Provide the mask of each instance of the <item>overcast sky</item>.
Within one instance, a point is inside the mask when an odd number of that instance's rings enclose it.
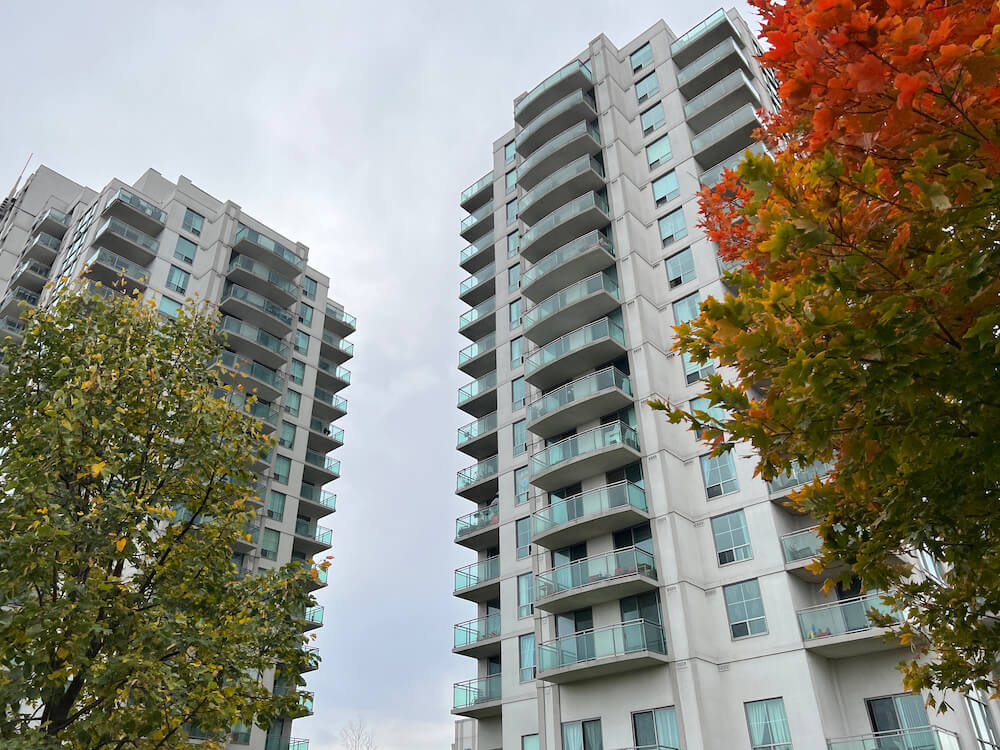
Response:
[[[0,121],[0,194],[6,194],[27,156],[97,190],[115,176],[131,183],[151,166],[173,181],[181,173],[218,199],[230,199],[256,218],[311,248],[309,263],[331,277],[331,295],[360,319],[344,426],[343,477],[331,487],[338,495],[330,585],[317,595],[327,614],[318,641],[324,665],[309,676],[317,714],[294,723],[294,736],[311,738],[310,750],[334,750],[341,726],[361,715],[374,728],[382,750],[443,750],[452,743],[451,683],[476,676],[473,660],[451,655],[452,624],[475,616],[470,604],[452,598],[453,569],[473,560],[472,553],[452,544],[455,517],[471,510],[468,502],[454,496],[455,472],[472,461],[455,451],[456,428],[470,419],[455,408],[457,390],[468,378],[456,370],[459,336],[458,259],[459,192],[491,168],[491,143],[512,126],[512,101],[584,49],[601,32],[621,47],[662,17],[679,35],[720,7],[715,0],[600,2],[596,0],[490,3],[409,0],[352,2],[213,2],[20,2],[0,0],[0,51],[6,95]]]

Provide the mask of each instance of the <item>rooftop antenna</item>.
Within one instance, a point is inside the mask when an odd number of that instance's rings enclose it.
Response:
[[[33,151],[29,156],[16,181],[12,187],[7,197],[0,202],[0,222],[4,221],[11,211],[15,201],[16,192],[27,168],[33,156]]]

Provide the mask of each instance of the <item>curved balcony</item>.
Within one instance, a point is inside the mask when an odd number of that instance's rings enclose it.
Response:
[[[479,377],[489,372],[496,370],[496,333],[491,333],[459,351],[458,358],[458,369],[472,377]]]
[[[223,294],[220,303],[220,309],[237,317],[264,328],[275,328],[280,331],[282,335],[287,335],[293,326],[293,317],[286,309],[259,294],[227,280],[224,286]]]
[[[496,273],[495,264],[492,263],[460,282],[459,291],[459,298],[468,305],[474,306],[495,295],[496,290],[494,281]]]
[[[303,519],[297,519],[294,529],[293,547],[306,553],[307,557],[311,557],[330,548],[332,544],[332,530]]]
[[[344,445],[344,430],[338,427],[332,422],[315,417],[311,417],[308,430],[307,444],[310,448],[319,452],[327,453]]]
[[[314,392],[313,410],[321,417],[329,421],[334,421],[346,415],[348,406],[345,399],[333,393],[319,387],[315,387]]]
[[[949,730],[929,725],[924,727],[895,730],[844,738],[827,739],[827,750],[961,750],[962,746],[958,734]],[[980,743],[979,747],[984,748],[991,747],[991,742],[986,744]]]
[[[32,226],[31,234],[35,234],[37,230],[51,235],[61,240],[64,236],[71,223],[71,217],[64,212],[54,207],[49,207],[40,214]]]
[[[300,290],[297,284],[284,276],[250,257],[234,253],[229,263],[227,277],[244,287],[250,289],[270,298],[287,307],[292,305],[300,297]]]
[[[658,623],[642,619],[583,631],[538,644],[538,678],[548,682],[561,684],[667,664],[666,643],[662,626]]]
[[[0,316],[15,318],[19,318],[22,303],[32,307],[37,306],[40,298],[39,294],[28,289],[18,286],[11,286],[0,301]]]
[[[268,366],[275,368],[279,367],[287,361],[289,353],[289,347],[282,339],[264,330],[236,318],[224,314],[220,321],[219,330],[225,332],[227,344],[234,350],[246,354]]]
[[[317,385],[321,385],[330,392],[336,392],[345,388],[350,384],[351,378],[351,372],[343,367],[320,357],[317,362],[317,374],[316,379]]]
[[[548,175],[562,166],[584,155],[595,155],[601,152],[601,140],[599,131],[593,122],[581,120],[544,144],[518,167],[518,181],[522,188],[529,190]]]
[[[483,551],[499,544],[499,510],[497,505],[493,504],[456,519],[456,530],[455,543],[474,550]]]
[[[892,630],[878,626],[871,618],[868,612],[873,610],[891,617],[899,623],[903,618],[881,601],[881,592],[872,592],[859,597],[822,604],[802,609],[797,612],[801,635],[806,648],[827,658],[845,658],[873,652],[900,648],[898,641],[888,641],[883,637]]]
[[[305,269],[305,260],[297,252],[239,222],[233,240],[233,249],[241,254],[252,258],[272,267],[287,276],[296,277]]]
[[[535,512],[532,516],[533,535],[532,542],[550,549],[559,549],[599,535],[606,534],[625,528],[629,528],[649,519],[645,490],[627,480],[584,492],[551,504]]]
[[[459,654],[476,658],[484,658],[500,654],[500,643],[501,621],[499,612],[487,616],[454,625],[454,640],[453,653]]]
[[[495,232],[490,232],[462,250],[459,256],[459,266],[469,273],[473,273],[494,260]]]
[[[310,484],[320,486],[340,477],[340,461],[329,457],[323,453],[306,449],[303,466],[303,481]]]
[[[455,684],[453,690],[453,705],[452,714],[475,719],[481,719],[500,716],[502,710],[501,675],[497,674],[490,676],[467,681]]]
[[[307,503],[302,508],[308,511],[312,516],[321,517],[336,511],[336,494],[320,489],[313,485],[303,484],[300,490],[300,504]]]
[[[674,41],[670,48],[672,59],[679,69],[686,66],[724,39],[729,38],[742,45],[743,43],[738,31],[724,10],[720,9]]]
[[[62,243],[58,237],[42,232],[32,238],[22,251],[21,258],[25,260],[34,260],[50,266],[58,254]]]
[[[328,300],[325,306],[324,327],[341,336],[346,336],[356,331],[357,323],[356,317],[348,313],[343,309],[335,305]]]
[[[678,88],[686,99],[692,98],[733,71],[742,69],[747,75],[752,74],[752,69],[747,58],[733,39],[726,38],[680,71],[677,76]]]
[[[167,223],[167,213],[153,204],[141,198],[133,192],[125,188],[120,188],[113,193],[105,204],[102,212],[103,216],[114,216],[151,235],[158,235]]]
[[[623,422],[617,421],[576,434],[549,446],[532,456],[530,465],[531,483],[542,490],[552,491],[593,476],[617,469],[639,460],[641,456],[637,434],[634,429]]]
[[[542,438],[548,438],[563,433],[577,425],[596,420],[603,415],[625,408],[633,403],[633,396],[630,378],[615,367],[608,367],[599,371],[591,373],[542,395],[530,402],[527,407],[527,429]]]
[[[517,102],[514,109],[514,121],[523,128],[533,119],[558,100],[575,89],[590,89],[593,85],[593,77],[590,67],[581,61],[575,60],[544,80]]]
[[[549,253],[572,240],[594,230],[602,229],[610,224],[609,208],[607,198],[599,192],[591,192],[578,197],[552,212],[532,226],[522,237],[520,250],[522,257],[534,263],[540,260]]]
[[[755,86],[742,70],[736,70],[684,104],[684,111],[688,124],[697,134],[745,104],[753,104],[757,110],[762,106],[761,98]]]
[[[492,456],[458,472],[456,484],[456,494],[478,503],[488,502],[497,496],[498,490],[498,456]]]
[[[497,425],[497,413],[494,412],[458,429],[457,442],[457,449],[468,455],[478,459],[482,459],[498,454]]]
[[[458,392],[458,408],[475,417],[483,417],[497,410],[497,376],[495,370],[462,387]]]
[[[619,599],[646,591],[655,590],[658,586],[655,559],[651,554],[637,547],[629,547],[575,561],[537,574],[535,607],[552,614],[556,614]]]
[[[455,579],[454,596],[479,603],[499,599],[499,588],[500,572],[499,557],[495,556],[455,570]]]
[[[231,351],[223,350],[219,361],[224,369],[220,374],[223,379],[242,386],[246,390],[258,393],[260,397],[270,401],[278,398],[284,393],[285,385],[285,376],[276,370],[246,357],[241,356]]]
[[[85,262],[87,276],[101,282],[107,286],[122,290],[130,295],[136,290],[145,289],[148,283],[150,275],[149,269],[125,258],[104,248],[98,248]]]
[[[496,331],[496,318],[494,314],[496,308],[495,297],[483,302],[460,316],[459,325],[459,333],[473,341],[477,341],[489,333]]]
[[[585,324],[620,308],[621,300],[617,281],[613,272],[602,271],[572,284],[527,310],[523,315],[524,336],[533,343],[542,345]]]
[[[487,232],[493,230],[494,226],[494,203],[490,201],[473,212],[462,220],[460,224],[460,236],[467,241],[472,242],[481,237]]]
[[[613,244],[603,231],[597,230],[573,240],[543,258],[536,264],[524,272],[521,279],[522,294],[534,303],[542,300],[576,280],[612,266],[615,262]]]
[[[52,267],[39,261],[31,259],[25,259],[15,268],[10,280],[11,284],[40,293],[48,280]]]
[[[557,101],[542,112],[526,127],[521,130],[515,139],[515,148],[522,157],[527,157],[554,136],[580,120],[595,120],[597,116],[597,106],[592,92],[577,89]]]
[[[93,242],[105,246],[132,261],[142,265],[147,265],[157,256],[159,249],[159,241],[149,235],[116,218],[109,218],[95,233]]]
[[[745,104],[734,112],[694,137],[691,142],[692,149],[696,161],[704,168],[714,165],[727,156],[754,143],[753,133],[762,125],[752,104]]]
[[[468,212],[472,212],[487,202],[491,201],[493,197],[494,172],[491,170],[469,187],[462,191],[460,198],[460,205],[462,209]]]
[[[602,190],[605,186],[605,173],[602,163],[589,154],[585,154],[560,168],[538,183],[519,200],[519,216],[525,223],[532,225],[560,206],[586,192]]]
[[[327,359],[336,364],[342,364],[353,357],[354,351],[354,344],[328,331],[323,330],[320,337],[321,354]]]
[[[624,355],[627,351],[624,329],[608,317],[582,327],[561,337],[530,353],[525,360],[525,378],[528,383],[544,390],[573,376]]]

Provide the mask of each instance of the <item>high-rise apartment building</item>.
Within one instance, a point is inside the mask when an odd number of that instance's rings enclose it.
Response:
[[[458,407],[475,420],[458,431],[458,449],[475,462],[457,475],[457,494],[473,506],[457,522],[455,541],[476,559],[455,573],[454,595],[470,602],[469,619],[454,628],[454,652],[468,658],[469,680],[454,686],[455,750],[599,750],[603,748],[680,748],[684,750],[859,750],[871,748],[998,748],[993,708],[986,698],[952,699],[955,711],[939,716],[924,709],[923,696],[906,694],[895,665],[910,654],[870,620],[869,609],[882,607],[877,594],[846,585],[827,592],[807,566],[820,547],[812,518],[794,513],[782,502],[789,491],[823,467],[813,467],[766,484],[754,475],[755,459],[747,446],[715,459],[697,437],[644,405],[650,397],[699,408],[700,380],[714,370],[671,352],[674,325],[697,316],[699,301],[727,292],[716,249],[698,228],[697,192],[752,149],[760,112],[778,106],[776,81],[755,60],[760,47],[738,13],[720,10],[680,37],[661,21],[620,49],[600,35],[583,53],[514,101],[513,127],[493,144],[493,169],[462,192],[461,267],[469,274],[458,293],[471,308],[460,317],[459,330],[471,343],[459,352],[459,369],[473,380],[458,392]],[[924,560],[926,574],[935,575],[934,561]]]
[[[353,354],[353,345],[345,338],[356,330],[356,319],[328,298],[329,278],[307,265],[308,247],[290,240],[245,214],[236,203],[215,199],[181,176],[175,184],[149,169],[133,186],[115,179],[98,191],[85,187],[41,166],[13,198],[0,207],[0,334],[18,337],[22,330],[22,302],[34,307],[80,275],[100,283],[104,294],[139,292],[167,316],[174,316],[187,298],[217,302],[226,344],[220,365],[228,378],[257,393],[258,401],[249,407],[278,445],[258,465],[259,504],[256,521],[247,529],[251,538],[233,559],[247,573],[317,556],[331,546],[331,530],[318,522],[335,511],[335,496],[324,487],[340,475],[340,462],[327,454],[344,444],[344,432],[334,423],[347,412],[347,403],[338,393],[350,383],[351,373],[342,366]],[[308,750],[308,740],[291,738],[291,716],[272,725],[270,729],[235,727],[229,746],[257,750]],[[303,613],[309,630],[322,626],[323,607],[316,607]],[[326,585],[326,572],[320,571],[316,588]],[[269,675],[273,688],[282,689],[281,680]],[[311,713],[311,700],[306,700],[302,714]]]

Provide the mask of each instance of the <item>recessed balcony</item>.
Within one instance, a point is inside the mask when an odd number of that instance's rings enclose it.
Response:
[[[767,150],[763,143],[756,142],[732,155],[705,171],[699,178],[701,185],[710,187],[721,181],[726,170],[735,170],[738,165],[744,160],[747,151],[756,154],[766,153]]]
[[[554,171],[584,155],[594,156],[601,152],[601,140],[600,133],[595,123],[591,121],[582,120],[554,137],[540,147],[518,167],[518,184],[528,191]]]
[[[490,298],[460,316],[459,325],[459,333],[472,341],[476,341],[496,330],[495,303],[495,298]]]
[[[618,421],[600,426],[572,436],[551,445],[531,457],[531,484],[545,491],[552,491],[600,474],[620,468],[639,460],[641,456],[637,433],[633,428],[623,422]]]
[[[577,425],[598,419],[603,415],[625,408],[633,403],[633,397],[630,378],[614,366],[586,375],[540,396],[527,405],[527,429],[542,438],[548,438],[565,432]]]
[[[481,551],[497,546],[499,542],[499,505],[493,504],[456,519],[456,531],[455,542],[470,549]]]
[[[497,413],[494,412],[458,429],[457,442],[457,449],[468,455],[478,459],[482,459],[498,454],[497,427]]]
[[[459,351],[458,358],[458,369],[472,377],[479,377],[491,371],[496,370],[496,333],[491,333]]]
[[[752,104],[746,104],[691,139],[691,144],[696,162],[704,168],[714,165],[727,156],[754,143],[754,133],[762,124]]]
[[[621,304],[620,294],[615,274],[602,271],[572,284],[527,310],[523,315],[524,336],[534,343],[542,345],[591,321],[606,315],[619,308]]]
[[[311,515],[319,517],[335,512],[336,508],[336,495],[309,484],[302,484],[300,491],[300,504],[304,502],[309,504],[302,509],[308,510]]]
[[[647,591],[655,590],[658,586],[655,558],[649,553],[636,547],[629,547],[575,561],[537,574],[535,607],[552,614],[556,614],[619,599]]]
[[[355,316],[351,315],[341,308],[327,300],[325,308],[324,327],[341,336],[346,336],[356,331],[357,324],[357,320]]]
[[[590,275],[598,271],[606,269],[615,264],[613,244],[603,231],[597,230],[573,240],[543,258],[537,263],[523,273],[521,280],[522,294],[534,303],[543,300],[573,281]]]
[[[147,287],[150,275],[149,269],[117,254],[105,248],[98,248],[85,262],[87,276],[100,282],[104,285],[124,291],[131,296],[136,290],[143,290]]]
[[[143,199],[130,190],[124,188],[120,188],[110,196],[101,214],[105,216],[113,216],[126,222],[146,233],[154,236],[159,234],[165,226],[167,219],[167,213],[153,204]]]
[[[602,163],[589,154],[585,154],[556,171],[538,183],[520,199],[518,209],[521,220],[530,225],[535,223],[558,207],[588,191],[599,191],[605,187],[605,173]]]
[[[346,415],[348,406],[347,401],[343,398],[333,393],[319,387],[314,388],[314,397],[313,408],[316,415],[331,422]]]
[[[690,99],[703,91],[735,70],[742,70],[749,75],[752,71],[749,61],[733,38],[727,38],[703,54],[677,74],[678,87],[685,99]]]
[[[494,260],[495,233],[491,231],[462,250],[459,256],[459,266],[469,273],[473,273]]]
[[[307,483],[320,486],[340,477],[340,461],[327,456],[323,453],[306,449],[303,466],[303,481]]]
[[[64,236],[71,223],[71,217],[64,212],[54,207],[49,207],[40,214],[32,226],[31,235],[39,231],[53,236],[61,240]]]
[[[460,196],[460,205],[462,209],[468,212],[472,212],[486,203],[492,200],[493,194],[494,172],[491,170],[462,192]]]
[[[500,716],[502,711],[501,692],[501,675],[497,674],[487,677],[456,683],[453,690],[453,705],[452,714],[474,719],[482,719]]]
[[[555,102],[541,113],[526,127],[520,131],[515,139],[515,148],[522,157],[527,157],[553,137],[580,120],[596,120],[597,110],[593,92],[577,89]]]
[[[294,528],[293,546],[305,552],[307,558],[331,548],[332,543],[332,530],[309,521],[302,519],[297,519]]]
[[[351,376],[351,372],[345,368],[321,357],[317,361],[317,374],[316,378],[317,385],[321,385],[330,392],[337,392],[345,388],[350,384]]]
[[[319,452],[327,453],[343,446],[344,442],[344,430],[336,426],[333,422],[315,417],[311,417],[307,442],[310,448]]]
[[[515,122],[523,127],[553,104],[572,91],[579,89],[590,89],[593,85],[593,77],[590,67],[585,63],[575,60],[548,77],[529,92],[515,104],[514,113]]]
[[[500,642],[501,622],[499,612],[483,617],[454,625],[454,640],[453,653],[459,654],[476,658],[485,658],[500,654]]]
[[[497,410],[497,376],[495,370],[462,387],[458,392],[458,408],[475,417],[483,417]]]
[[[827,750],[962,750],[959,736],[953,732],[936,726],[926,726],[917,728],[895,730],[844,738],[827,739]],[[984,748],[989,746],[979,743]]]
[[[492,200],[486,204],[477,209],[467,216],[461,221],[459,234],[465,240],[472,242],[481,237],[494,228],[494,206]]]
[[[460,282],[459,297],[462,301],[471,306],[475,306],[495,295],[496,289],[494,281],[496,273],[495,264],[490,264],[469,277]]]
[[[481,603],[499,598],[499,588],[500,572],[499,557],[492,557],[455,570],[455,581],[454,596],[468,600]]]
[[[151,236],[116,218],[109,218],[95,233],[93,243],[99,244],[140,265],[147,265],[157,256],[159,249],[159,242]]]
[[[225,333],[225,339],[228,346],[237,352],[245,354],[273,368],[279,367],[287,361],[289,353],[289,348],[282,339],[264,330],[239,319],[224,314],[220,321],[219,329]]]
[[[61,246],[61,239],[42,231],[31,239],[22,251],[21,258],[25,260],[34,260],[50,266],[57,256]]]
[[[543,390],[574,376],[621,356],[627,352],[624,329],[608,317],[577,329],[535,350],[528,355],[525,362],[525,378],[528,383]]]
[[[263,328],[273,328],[279,331],[286,336],[293,326],[293,317],[285,308],[255,292],[227,280],[225,284],[220,304],[221,310],[234,316],[252,323]]]
[[[258,393],[260,397],[270,401],[278,398],[283,394],[285,386],[285,376],[274,369],[231,351],[223,350],[219,360],[224,369],[219,373],[224,380],[242,386],[244,390]]]
[[[478,503],[485,503],[496,497],[498,492],[498,456],[492,456],[458,472],[456,484],[456,494]]]
[[[40,293],[48,279],[51,272],[51,267],[39,261],[31,259],[25,259],[15,268],[9,283],[35,292]]]
[[[724,10],[720,9],[674,41],[670,46],[671,57],[678,68],[682,68],[693,62],[701,55],[728,37],[741,45],[743,43],[738,31]]]
[[[875,592],[858,597],[810,607],[797,612],[801,635],[806,648],[827,658],[846,658],[874,652],[900,648],[898,640],[892,639],[887,642],[885,637],[891,630],[877,625],[870,617],[869,611],[874,610],[901,623],[902,617],[881,601],[881,593]]]
[[[296,277],[305,269],[305,260],[296,252],[280,243],[239,222],[233,240],[233,250],[250,257],[274,268],[287,277]]]
[[[560,549],[593,537],[632,527],[649,519],[644,488],[627,481],[623,481],[581,493],[541,508],[532,515],[533,542],[549,549]]]
[[[37,307],[40,298],[39,294],[23,287],[17,286],[12,286],[5,294],[0,303],[0,316],[14,318],[19,318],[22,304],[32,307]]]
[[[323,357],[337,364],[342,364],[353,357],[354,351],[354,344],[326,330],[323,330],[320,337],[321,353]]]
[[[535,224],[521,237],[521,256],[534,263],[571,240],[595,230],[602,229],[610,223],[609,208],[607,198],[601,193],[591,192],[572,200],[546,216]]]
[[[602,677],[613,674],[667,664],[667,650],[662,625],[651,621],[639,619],[580,632],[538,644],[538,678],[547,682],[561,684]]]
[[[294,282],[252,258],[234,253],[228,266],[227,277],[242,286],[257,292],[287,307],[292,305],[300,297],[300,289]]]
[[[694,132],[699,133],[744,105],[751,104],[758,110],[762,105],[761,97],[754,85],[742,70],[736,70],[685,104],[684,110],[688,125]]]

